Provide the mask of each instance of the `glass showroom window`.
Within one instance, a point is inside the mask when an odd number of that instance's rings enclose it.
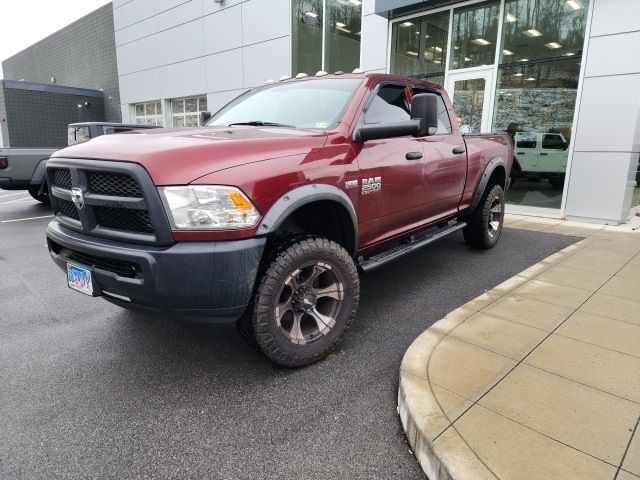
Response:
[[[349,72],[359,67],[362,5],[362,0],[292,0],[292,76],[302,72],[312,75],[321,69],[329,72],[342,71]]]
[[[499,20],[500,2],[496,1],[454,9],[452,32],[452,46],[450,62],[450,69],[460,69],[494,64]]]
[[[207,111],[207,96],[200,96],[198,97],[184,98],[171,100],[172,119],[172,123],[174,127],[186,126],[191,127],[200,125],[200,113],[206,111]]]
[[[579,79],[588,4],[586,0],[506,0],[505,4],[503,32],[494,112],[493,131],[506,132],[514,139],[517,178],[507,197],[509,203],[557,209],[561,207],[561,203]]]
[[[445,67],[447,51],[449,20],[450,14],[448,10],[419,18],[393,24],[392,33],[391,64],[390,71],[395,74],[412,76],[442,85],[444,81]]]
[[[162,113],[161,103],[160,100],[142,103],[134,105],[135,113],[135,124],[164,126],[164,121]]]

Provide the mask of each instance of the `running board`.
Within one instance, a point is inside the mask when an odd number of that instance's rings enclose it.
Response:
[[[365,261],[359,263],[358,268],[360,272],[365,273],[375,269],[406,255],[420,248],[458,231],[466,227],[466,222],[457,222],[427,233],[426,235],[417,237],[409,243],[397,246],[371,257]]]

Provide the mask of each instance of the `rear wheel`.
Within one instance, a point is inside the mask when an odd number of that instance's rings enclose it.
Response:
[[[324,238],[309,237],[292,241],[277,254],[266,270],[258,287],[254,303],[252,330],[259,348],[267,358],[280,365],[291,367],[299,367],[317,362],[335,350],[354,319],[359,299],[359,280],[356,267],[350,255],[338,244]]]
[[[28,190],[29,194],[36,200],[47,205],[50,204],[50,200],[48,195],[44,189],[43,193],[40,193],[41,188],[40,186],[37,186],[33,187],[29,187]]]
[[[503,227],[505,198],[503,188],[499,185],[491,185],[487,187],[480,203],[473,212],[467,219],[467,225],[463,231],[465,241],[471,246],[476,248],[489,249],[494,247],[500,236]]]

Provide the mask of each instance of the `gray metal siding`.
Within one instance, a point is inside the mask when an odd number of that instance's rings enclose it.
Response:
[[[120,99],[117,67],[112,4],[109,3],[73,23],[2,62],[5,80],[21,80],[44,84],[51,83],[51,78],[55,77],[55,84],[60,85],[98,90],[103,89],[106,120],[117,122],[121,121]]]

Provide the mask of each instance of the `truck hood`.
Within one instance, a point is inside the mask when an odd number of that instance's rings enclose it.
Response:
[[[101,136],[84,143],[57,151],[52,157],[93,159],[134,162],[143,166],[149,173],[157,186],[187,184],[207,174],[240,165],[293,155],[306,154],[323,148],[328,135],[323,131],[315,131],[278,127],[251,127],[215,127],[159,129],[140,130]]]

